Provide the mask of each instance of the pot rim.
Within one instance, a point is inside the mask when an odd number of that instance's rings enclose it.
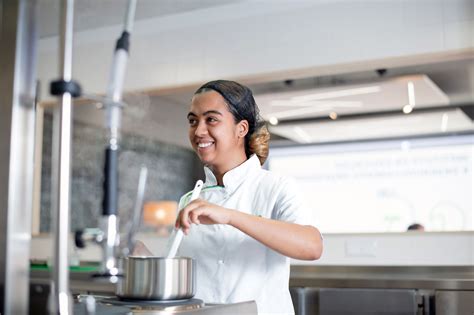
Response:
[[[128,256],[123,258],[123,259],[138,260],[192,260],[190,261],[194,260],[193,258],[189,257],[180,257],[182,256],[177,257],[169,258],[161,256],[140,256],[136,255],[138,256]]]

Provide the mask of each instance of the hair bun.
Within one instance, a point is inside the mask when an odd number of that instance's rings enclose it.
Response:
[[[256,154],[260,161],[260,164],[263,165],[267,158],[269,153],[269,146],[270,134],[264,122],[259,123],[254,132],[250,137],[249,146],[250,151],[254,154]]]

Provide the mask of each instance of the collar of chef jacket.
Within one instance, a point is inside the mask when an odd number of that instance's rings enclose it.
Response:
[[[223,181],[224,187],[229,194],[236,190],[239,186],[253,171],[261,168],[260,162],[257,156],[254,153],[251,157],[241,164],[225,173],[223,177]],[[209,167],[204,167],[204,170],[206,178],[205,187],[216,186],[217,184],[217,180],[214,174]]]

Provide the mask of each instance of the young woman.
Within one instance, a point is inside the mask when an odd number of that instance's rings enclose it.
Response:
[[[250,89],[233,81],[218,80],[206,83],[194,93],[188,115],[189,127],[189,138],[193,148],[205,166],[206,180],[199,199],[189,203],[191,192],[180,199],[180,212],[176,222],[176,228],[182,228],[186,235],[180,245],[179,256],[194,257],[197,262],[197,284],[196,297],[210,303],[226,303],[255,300],[260,314],[294,314],[293,307],[289,291],[289,259],[317,260],[322,254],[322,239],[318,229],[309,224],[307,209],[302,208],[295,185],[287,179],[276,175],[261,168],[268,155],[269,134],[259,116],[259,111]]]

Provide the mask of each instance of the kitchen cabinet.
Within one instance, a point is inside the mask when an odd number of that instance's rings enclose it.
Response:
[[[474,314],[474,291],[465,291],[443,290],[438,290],[435,294],[435,303],[436,315],[450,315],[454,314],[461,315],[470,315]]]
[[[296,315],[316,314],[319,315],[342,315],[349,314],[354,315],[358,314],[365,315],[375,314],[398,315],[412,315],[423,314],[423,299],[419,295],[417,290],[401,289],[375,289],[353,288],[299,288],[290,288],[292,295]]]
[[[474,266],[302,266],[291,266],[290,283],[290,291],[295,309],[297,315],[378,314],[455,315],[474,314]]]

